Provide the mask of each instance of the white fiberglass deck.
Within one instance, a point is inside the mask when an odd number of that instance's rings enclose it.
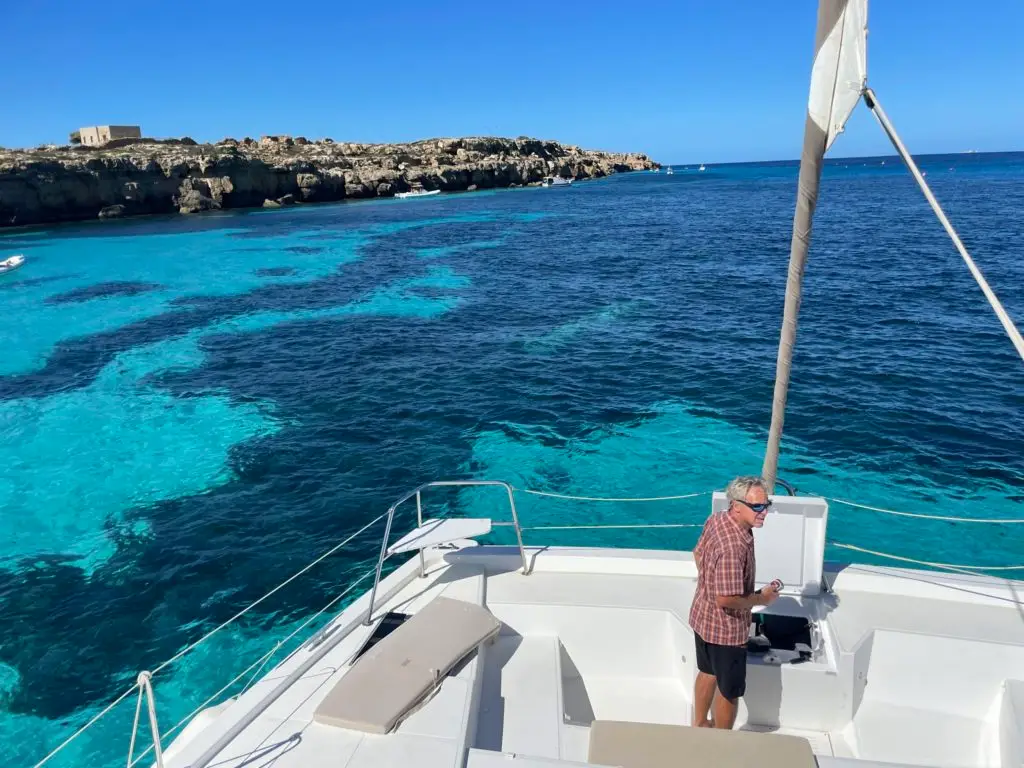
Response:
[[[346,670],[372,628],[361,623],[370,599],[365,594],[312,640],[198,731],[198,724],[166,750],[167,766],[342,766],[350,768],[417,765],[484,768],[513,753],[519,766],[588,763],[589,728],[596,719],[688,725],[694,676],[693,637],[686,620],[695,585],[695,568],[690,553],[556,548],[526,550],[533,572],[523,576],[517,548],[478,547],[464,541],[462,548],[426,551],[427,578],[418,577],[415,557],[381,582],[374,617],[391,610],[414,613],[439,594],[485,606],[503,623],[500,635],[445,678],[437,693],[388,735],[373,735],[314,722],[313,712]],[[783,596],[770,610],[817,620],[821,642],[811,662],[778,665],[750,656],[747,693],[738,720],[740,728],[805,736],[823,767],[847,765],[845,760],[936,766],[1020,766],[1024,723],[1024,620],[1019,603],[1021,583],[890,569],[850,566],[824,572],[828,589],[819,596]],[[273,702],[268,695],[296,669],[323,654]]]

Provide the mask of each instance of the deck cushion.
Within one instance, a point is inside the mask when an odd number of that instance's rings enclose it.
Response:
[[[500,630],[501,624],[486,608],[450,598],[437,597],[369,650],[345,673],[316,709],[314,719],[319,723],[377,734],[387,733],[437,686],[454,666]]]
[[[688,727],[684,726],[597,720],[591,726],[588,761],[593,764],[631,768],[749,768],[816,768],[816,762],[809,743],[803,738],[785,735]]]

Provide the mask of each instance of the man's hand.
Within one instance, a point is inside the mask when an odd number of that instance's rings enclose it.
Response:
[[[761,590],[744,596],[717,596],[715,599],[716,603],[720,608],[724,608],[736,610],[749,610],[753,607],[758,606],[765,606],[770,604],[778,598],[779,592],[778,588],[773,586],[767,586]]]

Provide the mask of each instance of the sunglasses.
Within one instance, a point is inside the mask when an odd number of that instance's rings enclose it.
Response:
[[[766,514],[773,504],[770,500],[764,503],[758,504],[752,504],[742,500],[736,500],[749,508],[757,514]]]

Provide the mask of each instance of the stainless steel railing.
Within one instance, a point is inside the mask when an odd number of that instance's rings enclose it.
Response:
[[[493,486],[505,488],[507,494],[512,518],[511,522],[498,522],[491,525],[513,526],[515,532],[523,566],[522,574],[529,575],[530,569],[523,542],[522,529],[519,522],[514,495],[515,490],[512,485],[504,481],[484,480],[444,480],[425,483],[402,497],[388,509],[385,527],[373,585],[371,589],[369,606],[364,624],[368,626],[372,623],[375,599],[384,563],[389,557],[388,549],[393,519],[398,508],[412,498],[416,498],[417,527],[423,526],[422,505],[422,494],[424,490],[437,487],[472,487]],[[421,549],[419,553],[420,565],[420,576],[424,575],[425,562],[423,553]]]

